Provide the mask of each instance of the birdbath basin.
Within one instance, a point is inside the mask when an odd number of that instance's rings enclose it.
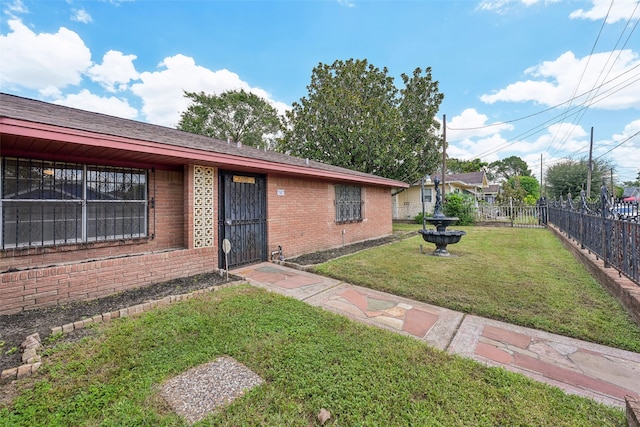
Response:
[[[447,249],[447,245],[458,243],[466,232],[458,230],[445,231],[447,230],[439,231],[436,229],[423,229],[419,231],[425,241],[436,245],[436,249],[432,255],[444,257],[451,256]]]

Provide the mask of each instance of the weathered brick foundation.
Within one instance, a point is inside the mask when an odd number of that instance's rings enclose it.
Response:
[[[158,253],[141,254],[54,266],[0,274],[0,315],[11,314],[26,310],[67,303],[73,301],[94,299],[133,288],[217,270],[213,247],[187,250],[170,250]]]

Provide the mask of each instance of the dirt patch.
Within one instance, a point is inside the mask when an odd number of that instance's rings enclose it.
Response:
[[[337,248],[306,254],[295,258],[285,259],[288,263],[306,266],[318,264],[346,255],[354,253],[366,249],[394,242],[416,234],[417,233],[402,233],[404,234],[392,235],[377,239],[373,239],[342,246]]]
[[[151,300],[160,299],[170,295],[184,294],[200,289],[223,284],[227,282],[226,277],[222,277],[218,274],[210,273],[177,279],[126,291],[103,298],[47,308],[23,311],[17,314],[0,316],[0,372],[6,369],[17,367],[21,364],[21,354],[19,347],[28,335],[38,332],[43,342],[50,334],[51,328],[91,317],[95,315],[130,307]],[[65,334],[64,341],[75,341],[90,333],[91,329],[82,329]],[[239,280],[241,278],[230,275],[229,281]]]

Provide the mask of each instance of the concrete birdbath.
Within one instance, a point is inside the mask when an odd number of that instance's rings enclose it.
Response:
[[[425,241],[436,245],[436,249],[432,255],[444,257],[451,256],[447,249],[447,245],[458,243],[466,232],[458,230],[446,231],[447,227],[459,219],[456,217],[447,217],[441,212],[442,202],[439,187],[440,180],[437,176],[434,181],[436,194],[436,202],[433,217],[426,217],[423,221],[423,229],[419,231]],[[425,229],[425,221],[436,227],[435,229]]]

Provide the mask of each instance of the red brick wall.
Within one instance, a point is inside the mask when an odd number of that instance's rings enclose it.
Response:
[[[216,247],[210,248],[194,249],[192,208],[193,166],[186,166],[184,171],[157,171],[149,174],[149,198],[155,200],[155,209],[149,209],[149,239],[110,242],[8,251],[4,251],[0,257],[0,310],[0,315],[79,300],[96,298],[136,287],[215,270],[217,266],[217,223],[214,227]],[[277,250],[278,245],[282,245],[285,258],[390,234],[392,229],[390,189],[363,186],[363,221],[338,225],[335,221],[335,192],[333,183],[275,176],[267,176],[268,251]],[[214,198],[217,205],[217,183]],[[278,190],[284,191],[284,195],[278,195]]]
[[[276,251],[279,245],[283,248],[284,256],[289,258],[306,253],[337,247],[342,245],[392,234],[392,214],[390,188],[363,187],[363,222],[339,224],[335,222],[335,191],[332,183],[275,176],[270,175],[267,180],[268,226],[268,252]]]
[[[213,270],[213,248],[188,250],[172,250],[164,252],[138,255],[41,268],[0,274],[0,315],[17,313],[23,310],[38,308],[80,300],[97,298],[137,287],[211,271]]]

